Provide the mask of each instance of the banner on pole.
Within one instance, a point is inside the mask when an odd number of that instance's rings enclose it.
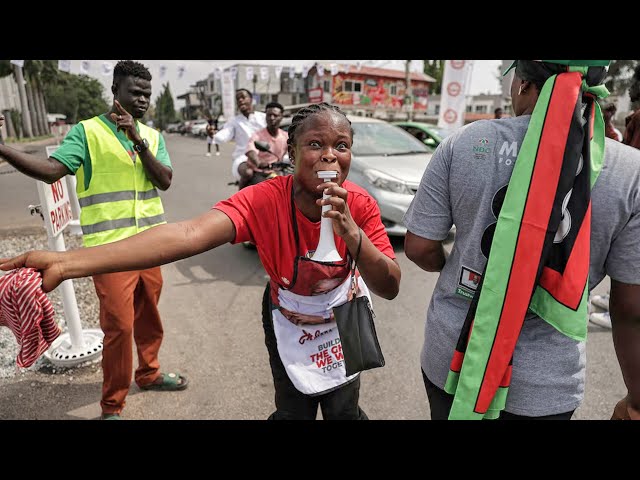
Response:
[[[80,73],[83,74],[88,75],[90,70],[90,65],[91,65],[89,61],[83,60],[85,61],[81,61],[80,66]]]
[[[224,70],[222,78],[222,98],[223,114],[226,120],[230,120],[235,114],[235,93],[233,73],[233,69],[237,67],[232,67],[231,70]],[[237,68],[235,73],[237,74]]]
[[[114,68],[112,63],[108,62],[103,62],[102,64],[102,68],[101,70],[103,75],[107,76],[112,74],[113,68]]]
[[[456,129],[464,125],[464,119],[466,104],[466,92],[469,70],[471,61],[466,60],[446,60],[443,74],[440,112],[438,122],[438,127],[450,129]]]
[[[71,69],[71,61],[69,60],[58,60],[58,69],[65,72],[70,73]]]

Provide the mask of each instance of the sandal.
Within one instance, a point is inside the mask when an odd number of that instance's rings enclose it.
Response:
[[[153,383],[139,387],[143,390],[173,391],[183,390],[188,386],[188,381],[186,377],[182,375],[174,373],[161,373],[159,378],[163,378],[161,383]]]
[[[107,413],[101,415],[100,420],[121,420],[121,418],[119,414],[115,413]]]

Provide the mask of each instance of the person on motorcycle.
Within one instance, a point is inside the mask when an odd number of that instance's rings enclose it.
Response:
[[[249,140],[252,134],[266,126],[266,118],[264,112],[254,112],[252,93],[245,89],[238,89],[236,92],[236,103],[237,109],[240,113],[227,121],[224,125],[214,136],[214,144],[225,143],[231,141],[235,141],[235,148],[232,154],[232,174],[237,181],[241,179],[238,169],[240,164],[246,162],[246,153]]]
[[[239,186],[239,190],[249,185],[258,183],[270,177],[272,173],[269,169],[270,165],[276,162],[280,162],[287,152],[288,133],[279,128],[283,115],[284,108],[280,103],[274,102],[267,104],[265,110],[267,127],[257,131],[250,138],[246,153],[247,161],[240,164],[238,170],[240,175]],[[259,151],[255,145],[255,141],[263,142],[269,145],[269,152]]]

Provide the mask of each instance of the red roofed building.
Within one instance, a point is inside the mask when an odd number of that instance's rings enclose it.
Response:
[[[309,70],[307,81],[307,95],[310,103],[318,103],[322,101],[339,105],[346,111],[352,112],[362,110],[369,116],[378,111],[385,112],[387,117],[394,112],[402,112],[406,92],[406,80],[404,71],[390,69],[348,65],[341,65],[337,74],[331,76],[331,65],[321,65],[324,70],[316,65]],[[436,80],[424,73],[410,72],[410,78],[413,101],[413,109],[415,113],[426,112],[427,108],[430,86]]]

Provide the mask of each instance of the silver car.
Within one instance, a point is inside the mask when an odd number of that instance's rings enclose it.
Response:
[[[404,130],[387,122],[371,118],[348,115],[354,131],[354,140],[352,150],[352,161],[348,179],[364,188],[378,202],[383,222],[389,235],[404,236],[406,232],[402,219],[416,192],[424,171],[432,156],[431,149]],[[280,127],[286,130],[291,122],[291,116],[282,120]]]

